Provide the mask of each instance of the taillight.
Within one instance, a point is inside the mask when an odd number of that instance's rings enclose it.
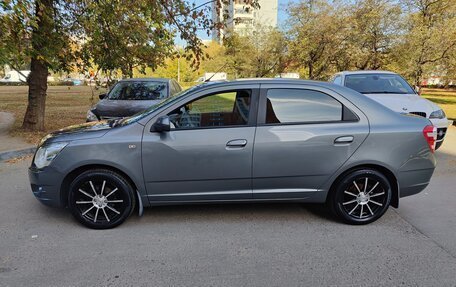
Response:
[[[432,152],[436,151],[435,150],[437,135],[437,128],[431,125],[429,125],[423,128],[423,134],[428,144],[431,151]]]

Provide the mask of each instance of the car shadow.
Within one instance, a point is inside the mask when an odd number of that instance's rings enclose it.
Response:
[[[137,219],[138,221],[154,223],[155,222],[177,222],[181,221],[206,222],[236,222],[240,220],[247,221],[290,220],[298,218],[305,220],[327,220],[332,222],[336,222],[325,205],[321,204],[287,203],[238,203],[216,204],[199,204],[155,206],[146,208],[143,216]]]

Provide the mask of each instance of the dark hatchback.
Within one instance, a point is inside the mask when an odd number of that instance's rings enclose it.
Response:
[[[136,78],[122,80],[116,83],[109,93],[100,95],[100,101],[87,112],[87,122],[109,119],[113,119],[131,116],[137,113],[141,112],[154,105],[182,91],[182,87],[174,79],[158,78]]]

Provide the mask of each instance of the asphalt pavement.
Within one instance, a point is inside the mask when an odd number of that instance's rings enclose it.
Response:
[[[419,195],[401,199],[399,209],[392,208],[379,220],[367,226],[350,226],[334,221],[321,206],[293,204],[246,204],[155,207],[147,209],[143,217],[133,216],[117,229],[100,231],[87,229],[76,223],[67,210],[52,209],[41,205],[33,196],[30,190],[26,173],[30,158],[16,163],[0,163],[0,286],[274,286],[456,286],[456,129],[452,128],[443,146],[437,153],[438,167],[429,187]]]

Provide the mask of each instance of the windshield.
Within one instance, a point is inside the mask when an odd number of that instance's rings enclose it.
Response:
[[[113,88],[109,94],[108,97],[109,100],[161,100],[167,98],[167,85],[165,82],[145,81],[125,81],[123,82],[118,82]]]
[[[389,94],[415,94],[414,90],[411,87],[401,76],[394,74],[358,74],[356,75],[347,75],[345,78],[345,86],[363,94],[380,94],[384,93]]]
[[[136,122],[145,117],[146,117],[157,109],[158,109],[166,105],[171,104],[174,102],[179,100],[186,95],[194,90],[200,86],[198,85],[185,90],[178,93],[171,97],[169,97],[145,110],[130,117],[127,117],[120,120],[117,124],[118,125],[123,125],[121,126],[127,125],[131,123]]]

